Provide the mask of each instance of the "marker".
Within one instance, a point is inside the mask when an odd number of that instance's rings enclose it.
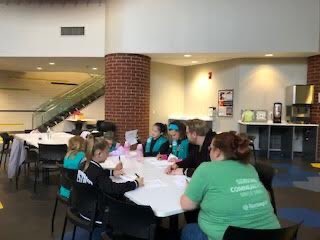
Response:
[[[121,164],[121,159],[119,155],[119,161]]]
[[[136,172],[135,174],[139,179],[140,177]]]

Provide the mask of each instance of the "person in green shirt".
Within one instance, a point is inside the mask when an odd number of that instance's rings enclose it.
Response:
[[[248,139],[235,134],[234,132],[225,132],[215,136],[210,146],[210,157],[212,161],[203,163],[198,167],[194,173],[190,182],[180,200],[182,208],[187,211],[200,208],[198,223],[189,224],[183,229],[181,239],[184,240],[222,240],[224,233],[228,226],[233,226],[256,229],[275,229],[280,227],[278,220],[273,210],[268,193],[261,182],[255,169],[249,162],[250,151]]]

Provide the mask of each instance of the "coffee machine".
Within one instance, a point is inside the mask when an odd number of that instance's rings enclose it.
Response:
[[[314,98],[314,85],[294,85],[286,88],[286,118],[287,122],[296,123],[310,123],[311,121],[311,104],[313,104]]]

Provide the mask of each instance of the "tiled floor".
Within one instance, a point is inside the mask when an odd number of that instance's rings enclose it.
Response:
[[[2,166],[1,165],[0,176],[0,201],[5,208],[0,209],[0,240],[19,240],[24,239],[29,240],[36,240],[59,239],[62,228],[62,224],[64,216],[64,206],[59,206],[56,217],[56,228],[54,236],[51,236],[50,229],[50,223],[57,186],[53,185],[48,186],[39,183],[38,195],[33,193],[32,182],[31,178],[25,177],[21,177],[19,191],[15,190],[15,181],[10,182],[7,178]],[[303,220],[304,222],[299,232],[298,240],[320,240],[320,196],[319,187],[320,169],[311,168],[308,164],[301,161],[287,162],[273,161],[272,164],[277,169],[277,174],[274,180],[274,184],[275,194],[279,217],[282,225],[286,226]]]

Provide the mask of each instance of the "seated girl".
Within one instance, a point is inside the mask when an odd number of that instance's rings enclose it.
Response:
[[[85,156],[85,151],[84,153],[85,145],[85,141],[82,137],[78,136],[73,136],[75,137],[70,138],[68,144],[68,151],[64,159],[63,164],[64,168],[71,169],[79,169],[81,161],[84,160]],[[70,190],[62,186],[60,188],[60,195],[61,195],[66,198],[69,198],[70,194]]]
[[[181,239],[186,240],[208,239],[221,240],[228,226],[257,229],[275,229],[280,227],[278,220],[274,213],[273,208],[268,193],[261,182],[255,169],[249,162],[249,158],[250,152],[248,139],[237,135],[233,132],[225,132],[215,136],[210,147],[210,154],[211,162],[204,162],[196,169],[186,190],[180,201],[181,205],[184,210],[192,210],[200,207],[200,212],[198,218],[198,223],[189,224],[183,229]]]
[[[123,183],[116,183],[111,180],[109,176],[119,176],[123,174],[123,168],[122,163],[118,163],[114,169],[115,170],[103,169],[100,164],[106,160],[108,156],[108,145],[103,137],[96,138],[91,135],[87,138],[86,151],[86,160],[85,165],[83,171],[84,175],[78,178],[78,182],[85,183],[92,185],[100,190],[104,194],[112,195],[117,196],[122,196],[125,192],[133,190],[143,185],[143,178],[138,178],[134,181],[131,181]],[[106,204],[103,199],[99,199],[98,206],[99,204],[99,214],[98,218],[103,219],[104,211]],[[83,213],[84,217],[87,213]]]
[[[168,152],[169,146],[169,142],[167,138],[166,139],[167,129],[167,125],[165,124],[159,123],[155,123],[152,128],[151,135],[147,140],[147,141],[144,146],[144,156],[147,157],[153,156],[154,157],[158,155],[159,154],[165,154]]]
[[[176,156],[178,158],[170,159],[170,161],[174,161],[183,160],[187,157],[188,153],[189,146],[189,142],[186,136],[186,126],[182,123],[179,121],[173,121],[173,122],[169,124],[168,130],[172,140],[171,143],[168,154],[169,153],[170,155],[170,153]]]
[[[106,141],[108,145],[108,151],[110,156],[118,156],[122,154],[123,154],[123,148],[120,143],[118,143],[115,139],[114,132],[109,131],[104,133],[104,138]]]

